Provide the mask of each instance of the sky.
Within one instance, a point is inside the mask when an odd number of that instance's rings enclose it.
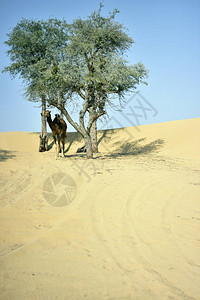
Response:
[[[122,0],[104,0],[103,16],[107,15],[116,8],[121,12],[116,16],[116,20],[124,25],[128,30],[129,35],[134,39],[135,43],[124,57],[132,64],[142,62],[149,71],[148,85],[140,85],[137,90],[139,94],[126,94],[127,103],[122,111],[118,112],[112,109],[107,112],[109,116],[98,124],[98,129],[134,126],[178,120],[195,118],[199,117],[200,109],[200,0],[194,0]],[[0,0],[0,71],[11,63],[6,53],[8,49],[4,43],[7,38],[6,34],[10,32],[22,18],[39,20],[54,17],[61,19],[65,18],[68,23],[79,17],[85,18],[98,9],[100,1],[93,0],[5,0]],[[11,80],[9,74],[0,72],[0,132],[11,131],[20,131],[39,132],[41,128],[41,109],[38,104],[27,101],[23,95],[24,91],[21,80],[17,78]],[[77,112],[73,112],[73,118],[77,120]],[[68,124],[68,131],[75,130]],[[53,113],[58,112],[53,109]]]

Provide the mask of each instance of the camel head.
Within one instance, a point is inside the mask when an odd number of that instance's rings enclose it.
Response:
[[[45,111],[44,114],[45,117],[51,117],[51,112],[49,111]]]

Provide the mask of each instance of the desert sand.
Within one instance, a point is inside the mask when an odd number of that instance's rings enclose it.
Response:
[[[0,239],[0,272],[1,276],[0,299],[41,300],[55,299],[78,300],[86,299],[97,300],[132,299],[136,300],[189,299],[200,299],[200,166],[199,162],[200,148],[200,118],[120,129],[103,131],[98,132],[99,152],[92,160],[87,160],[85,154],[77,154],[76,149],[84,144],[81,138],[75,133],[69,133],[66,143],[66,157],[56,160],[54,147],[51,138],[49,139],[50,151],[42,153],[38,152],[39,138],[37,133],[19,132],[10,132],[0,133],[0,224],[1,228]]]

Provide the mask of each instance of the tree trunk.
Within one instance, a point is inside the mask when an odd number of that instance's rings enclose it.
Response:
[[[63,118],[64,103],[64,102],[63,98],[62,100],[60,96],[60,92],[58,89],[57,93],[58,101],[58,105],[61,109],[60,110],[61,118]]]
[[[89,159],[93,158],[92,143],[92,142],[91,138],[89,134],[85,134],[84,137],[85,144],[87,156],[88,160]]]
[[[40,139],[39,152],[43,152],[48,151],[48,137],[47,132],[46,119],[44,115],[44,113],[46,110],[46,101],[43,97],[42,100],[42,110],[41,117],[42,127],[40,137]]]
[[[94,121],[92,125],[90,133],[92,141],[92,147],[93,153],[98,153],[98,149],[97,134],[97,128],[96,121]]]
[[[89,158],[93,158],[92,143],[91,137],[89,133],[87,131],[84,126],[84,116],[86,111],[85,107],[84,110],[80,111],[79,115],[79,119],[80,125],[73,121],[68,112],[66,109],[61,107],[61,105],[57,105],[56,107],[60,110],[62,111],[65,116],[67,120],[81,135],[84,138],[86,150],[88,160]]]

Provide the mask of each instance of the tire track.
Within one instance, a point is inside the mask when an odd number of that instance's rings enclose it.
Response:
[[[106,198],[104,194],[106,195],[106,190],[104,190],[100,197],[94,197],[91,209],[91,217],[94,231],[97,237],[103,244],[109,256],[117,267],[120,274],[129,284],[129,286],[132,290],[132,295],[137,299],[145,299],[148,294],[148,299],[159,300],[163,293],[159,293],[156,299],[155,297],[155,292],[146,282],[149,278],[149,271],[142,266],[143,262],[139,258],[140,254],[136,246],[137,242],[129,224],[124,225],[127,220],[127,217],[125,213],[127,200],[125,200],[128,196],[126,194],[124,201],[117,200],[118,210],[114,222],[110,222],[109,217],[109,212],[113,211],[112,206],[108,207],[105,202]],[[136,193],[144,187],[140,184],[135,184],[134,191]],[[116,206],[116,202],[110,205]],[[176,299],[182,299],[181,297]],[[114,207],[116,211],[116,207]]]
[[[167,225],[163,223],[163,210],[165,211],[166,202],[160,200],[160,194],[165,193],[164,187],[167,176],[159,180],[153,181],[144,189],[143,185],[135,183],[134,189],[132,191],[131,195],[124,195],[123,199],[117,199],[107,202],[106,197],[107,189],[97,191],[96,196],[93,200],[90,211],[91,221],[92,219],[93,229],[97,237],[103,244],[109,256],[117,267],[119,274],[128,281],[134,295],[138,295],[138,299],[142,299],[148,294],[149,299],[168,299],[169,296],[173,299],[185,299],[189,300],[196,299],[189,295],[170,278],[175,258],[172,257],[178,250],[177,246],[167,257],[168,261],[165,263],[165,253],[159,253],[161,242],[161,249],[170,248],[171,239],[170,238],[171,232],[169,232]],[[153,191],[157,197],[155,202],[149,202],[149,194]],[[151,215],[145,214],[150,204],[151,211],[154,211],[153,220]],[[149,236],[152,231],[148,229],[146,234],[147,226],[154,227],[153,231],[154,240]],[[159,259],[156,263],[155,258],[151,264],[151,258],[155,256]],[[115,211],[114,220],[109,212]],[[184,272],[185,270],[182,266],[178,272]],[[160,193],[157,188],[158,186],[162,189]],[[166,186],[166,193],[170,189]],[[156,238],[161,238],[161,241],[157,241]],[[180,192],[175,189],[175,194]],[[169,194],[168,199],[174,194]],[[162,298],[165,293],[166,298]]]
[[[105,194],[107,189],[102,190],[100,188],[97,192],[96,196],[93,200],[90,209],[90,216],[92,223],[93,230],[97,238],[103,245],[109,257],[114,264],[117,273],[121,278],[121,280],[126,282],[126,283],[131,289],[135,294],[137,289],[136,285],[134,283],[130,278],[128,274],[133,271],[128,265],[128,261],[126,257],[121,250],[119,243],[120,233],[118,237],[118,234],[114,236],[112,233],[112,226],[108,229],[106,224],[107,222],[104,217],[103,208],[107,207]],[[123,209],[124,203],[122,203],[121,212]],[[118,223],[119,228],[118,232],[120,232],[120,223]],[[120,220],[120,215],[119,218]]]
[[[196,277],[200,276],[200,262],[199,251],[196,251],[197,254],[196,257],[192,257],[190,252],[185,245],[191,243],[200,249],[199,243],[200,239],[200,220],[199,216],[200,206],[199,200],[200,188],[196,187],[197,192],[191,185],[187,185],[182,189],[178,191],[174,194],[176,201],[174,201],[170,196],[162,212],[162,220],[163,228],[169,231],[175,245],[176,243],[177,252],[180,253],[185,263],[183,266],[186,272],[190,272],[193,277],[193,281],[195,281]],[[183,203],[184,198],[188,199],[188,201]],[[193,235],[190,234],[193,233]]]
[[[166,202],[162,202],[159,198],[158,188],[163,192],[161,193],[169,192],[169,188],[165,186],[165,181],[163,177],[161,180],[150,183],[146,189],[140,192],[134,197],[131,194],[127,202],[125,215],[128,216],[129,224],[132,228],[134,236],[137,242],[138,248],[137,255],[138,253],[138,259],[144,267],[151,274],[157,278],[160,282],[170,290],[173,295],[182,299],[194,299],[181,289],[176,283],[172,283],[174,279],[170,270],[173,270],[173,264],[176,263],[178,249],[174,248],[173,244],[170,250],[170,243],[175,241],[170,238],[172,233],[163,221],[163,212],[166,208]],[[178,190],[168,196],[167,200],[180,191]],[[185,271],[181,266],[178,271],[181,273]],[[155,199],[153,201],[149,201],[148,195],[151,195],[151,199]],[[152,207],[154,212],[153,216],[149,215],[150,211],[152,214]],[[170,252],[166,257],[166,250]],[[155,194],[155,198],[152,198],[152,194]],[[149,262],[153,261],[153,263]]]
[[[7,206],[8,205],[12,205],[17,202],[19,197],[23,194],[30,189],[31,178],[31,174],[30,174],[26,171],[25,171],[15,174],[13,174],[7,178],[7,180],[6,184],[1,191],[0,196],[1,194],[2,199],[1,203],[1,207]]]

